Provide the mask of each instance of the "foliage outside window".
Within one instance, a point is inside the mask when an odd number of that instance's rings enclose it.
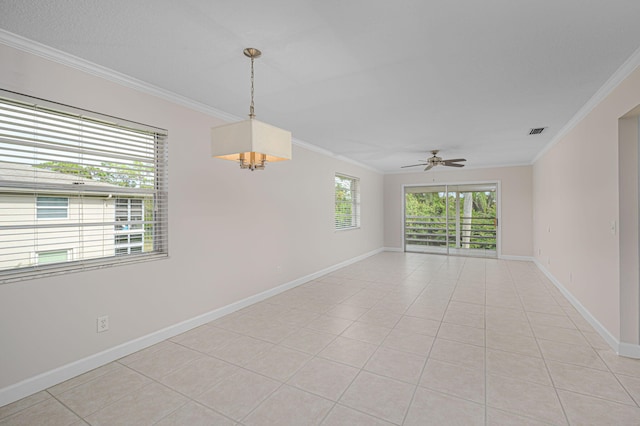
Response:
[[[449,246],[456,246],[456,201],[460,204],[458,221],[460,226],[461,244],[462,248],[496,250],[496,196],[495,191],[483,191],[461,192],[451,191],[447,192],[408,192],[405,196],[405,211],[407,226],[412,230],[407,234],[415,236],[421,234],[427,236],[429,245],[440,246],[447,245],[446,235],[449,234]],[[414,240],[412,244],[422,244]],[[447,211],[449,215],[447,222]],[[447,202],[449,206],[447,210]]]
[[[167,160],[166,131],[159,129],[7,91],[0,90],[0,211],[0,283],[57,273],[88,269],[166,257],[168,252],[167,235]]]
[[[351,229],[360,227],[360,204],[359,179],[345,175],[335,174],[335,230]]]

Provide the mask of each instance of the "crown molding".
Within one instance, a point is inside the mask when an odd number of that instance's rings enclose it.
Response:
[[[2,29],[0,29],[0,42],[8,46],[78,70],[115,83],[168,101],[202,113],[207,114],[228,122],[234,122],[246,119],[199,102],[132,77],[40,43]],[[370,166],[342,156],[299,139],[293,138],[292,143],[302,148],[364,168],[377,173],[383,172]]]
[[[604,84],[567,123],[533,159],[531,165],[536,162],[554,146],[559,142],[601,102],[633,72],[637,68],[640,66],[640,47],[614,72],[614,73]]]
[[[104,79],[135,90],[161,98],[203,113],[209,114],[226,121],[239,121],[241,118],[161,88],[78,57],[43,44],[4,30],[0,29],[0,42],[9,46],[43,58],[78,70]]]
[[[349,163],[367,170],[377,173],[381,174],[385,174],[384,172],[371,166],[359,162],[350,158],[337,154],[333,152],[308,143],[293,137],[292,141],[294,145],[298,146],[307,150],[321,154],[344,162]]]

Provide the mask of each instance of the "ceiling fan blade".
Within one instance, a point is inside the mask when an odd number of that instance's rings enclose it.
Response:
[[[412,165],[401,166],[401,168],[414,167],[419,166],[423,166],[427,164],[428,163],[424,163],[420,164],[416,164]]]
[[[460,159],[448,159],[444,160],[445,164],[447,162],[461,162],[466,161],[466,159],[462,159],[462,158]]]
[[[430,164],[423,170],[426,171],[427,171],[434,167],[434,164]]]
[[[466,166],[464,164],[460,164],[454,163],[444,162],[443,166],[456,167],[462,167]]]

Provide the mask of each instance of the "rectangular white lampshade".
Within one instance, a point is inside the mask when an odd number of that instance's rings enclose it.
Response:
[[[242,121],[211,128],[211,138],[212,156],[217,158],[240,161],[240,154],[258,153],[266,155],[267,162],[289,160],[292,156],[291,132],[273,126],[254,119],[250,119]]]

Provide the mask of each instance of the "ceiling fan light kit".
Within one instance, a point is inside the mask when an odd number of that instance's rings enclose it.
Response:
[[[424,171],[427,171],[431,169],[436,166],[458,167],[459,168],[464,167],[464,164],[459,164],[460,162],[464,162],[467,160],[463,158],[451,159],[444,159],[438,156],[439,150],[431,150],[432,157],[428,158],[425,162],[418,164],[402,166],[401,168],[406,168],[420,166],[426,166]]]
[[[211,129],[212,157],[239,162],[241,169],[258,170],[264,170],[266,163],[271,162],[289,160],[292,156],[292,141],[291,132],[273,126],[255,119],[254,104],[254,60],[261,56],[260,50],[253,48],[245,48],[243,54],[251,59],[251,98],[249,119],[216,127]]]

